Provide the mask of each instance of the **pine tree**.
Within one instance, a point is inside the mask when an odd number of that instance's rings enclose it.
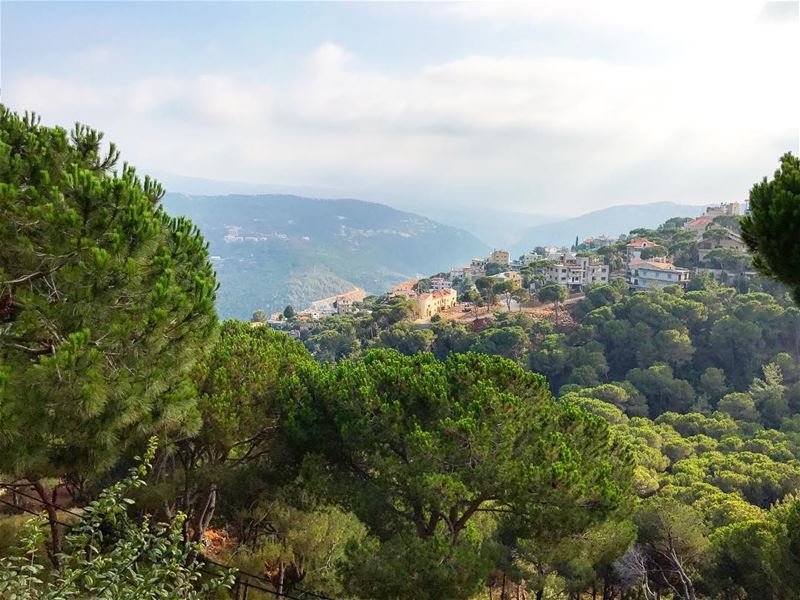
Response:
[[[154,432],[166,437],[198,429],[200,419],[187,374],[216,327],[215,300],[216,282],[203,237],[188,219],[168,217],[159,203],[164,189],[149,177],[139,178],[130,165],[114,170],[120,155],[112,143],[102,151],[102,134],[79,124],[69,133],[61,127],[44,127],[34,115],[19,116],[0,105],[0,276],[0,424],[0,472],[30,482],[45,502],[53,503],[64,497],[60,489],[79,496],[88,481],[112,467],[131,444]],[[53,524],[52,555],[59,551],[59,536]],[[45,490],[44,478],[56,478],[57,490]],[[49,504],[51,523],[55,521],[55,508]]]
[[[765,178],[751,189],[749,197],[750,213],[741,219],[742,236],[753,256],[753,264],[761,272],[782,282],[790,288],[796,303],[800,304],[800,159],[789,152],[780,158],[780,168],[775,172],[772,181]]]

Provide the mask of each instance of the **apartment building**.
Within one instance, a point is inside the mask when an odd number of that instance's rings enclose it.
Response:
[[[588,285],[605,283],[609,282],[609,266],[587,256],[577,256],[573,254],[563,254],[558,262],[545,269],[544,273],[546,282],[564,285],[571,289],[576,290]]]
[[[671,263],[659,260],[649,260],[635,259],[628,262],[628,273],[627,278],[630,287],[637,290],[661,289],[670,285],[678,285],[685,286],[691,278],[691,270],[677,267]]]

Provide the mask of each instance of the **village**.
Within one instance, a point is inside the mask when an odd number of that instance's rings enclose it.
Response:
[[[376,299],[380,303],[390,303],[399,299],[411,303],[415,324],[423,324],[439,320],[474,321],[482,313],[517,311],[542,316],[548,314],[560,303],[569,304],[579,300],[590,287],[622,279],[630,291],[644,291],[676,285],[685,288],[695,276],[702,274],[729,285],[738,277],[752,276],[751,266],[708,264],[708,257],[719,251],[744,255],[746,247],[736,227],[728,226],[742,215],[742,204],[733,202],[707,207],[704,213],[693,219],[673,219],[674,228],[690,247],[693,265],[679,266],[664,246],[643,236],[623,235],[616,239],[603,235],[576,241],[572,247],[537,247],[513,260],[506,249],[495,249],[486,258],[473,258],[468,265],[453,268],[449,271],[398,283]],[[317,300],[304,310],[275,312],[253,322],[264,322],[276,328],[291,331],[287,321],[311,323],[335,315],[351,314],[369,310],[364,301],[370,296],[360,287],[349,292]]]

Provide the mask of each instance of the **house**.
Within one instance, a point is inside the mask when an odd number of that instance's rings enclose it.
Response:
[[[487,260],[488,263],[493,263],[503,265],[510,265],[510,256],[508,250],[493,250]]]
[[[599,235],[601,236],[587,238],[583,240],[582,244],[588,248],[599,248],[608,246],[613,244],[616,240],[605,235]]]
[[[546,283],[553,283],[566,286],[571,289],[576,290],[588,285],[604,283],[609,283],[609,267],[594,258],[587,256],[578,256],[566,252],[557,263],[545,268],[544,273]]]
[[[706,256],[712,251],[718,249],[729,249],[741,252],[746,252],[747,248],[741,236],[737,233],[725,227],[713,227],[706,230],[702,240],[697,243],[698,256],[701,261],[705,260]]]
[[[448,289],[451,287],[449,282],[446,278],[442,277],[432,277],[430,280],[431,287],[431,291],[436,291]]]
[[[419,294],[417,298],[417,310],[419,315],[424,318],[429,318],[444,310],[454,307],[457,302],[457,294],[455,290],[451,288],[450,289],[440,290]]]
[[[661,289],[670,285],[678,285],[685,286],[690,279],[691,273],[689,269],[677,267],[671,263],[661,260],[649,260],[635,259],[628,262],[628,282],[630,287],[638,290]]]
[[[465,274],[468,273],[473,277],[477,277],[482,276],[485,272],[485,268],[488,260],[481,258],[473,258],[468,268],[465,270]]]
[[[733,202],[731,203],[723,203],[707,207],[705,215],[711,217],[712,219],[719,216],[739,216],[741,213],[741,204],[737,202]]]
[[[331,316],[335,314],[339,314],[339,310],[338,306],[341,304],[349,304],[351,308],[353,303],[363,301],[367,294],[362,288],[355,288],[348,292],[334,296],[328,297],[312,302],[310,307],[304,311],[297,314],[302,315],[307,315],[312,318],[317,319],[324,317]]]
[[[708,215],[702,215],[684,224],[683,228],[686,230],[691,231],[698,237],[702,236],[702,234],[713,222],[713,217]]]
[[[534,262],[544,259],[544,255],[539,254],[533,251],[524,254],[520,257],[519,262],[521,266],[526,266]]]
[[[503,281],[511,281],[516,287],[520,287],[522,284],[522,279],[520,273],[513,271],[506,271],[508,272],[499,273],[491,276],[492,279]]]
[[[657,243],[643,238],[637,238],[630,240],[626,246],[626,259],[628,262],[632,260],[637,260],[641,258],[641,252],[646,248],[651,248],[657,246]]]
[[[334,302],[334,306],[336,313],[340,315],[353,313],[355,311],[354,304],[353,300],[349,298],[339,298]]]
[[[415,288],[418,282],[416,279],[399,283],[391,287],[387,293],[387,296],[391,298],[400,297],[407,299],[415,299],[417,295]]]

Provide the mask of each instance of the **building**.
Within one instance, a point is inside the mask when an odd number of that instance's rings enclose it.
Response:
[[[667,261],[634,259],[628,263],[628,283],[631,288],[639,290],[661,289],[670,285],[678,285],[685,286],[690,279],[691,273],[689,269],[677,267]]]
[[[708,215],[703,215],[686,223],[683,227],[685,230],[692,231],[697,237],[701,237],[703,233],[713,222],[713,217]]]
[[[485,269],[487,262],[487,260],[483,258],[473,258],[469,266],[465,268],[465,275],[468,274],[473,277],[477,277],[481,276],[485,273]]]
[[[631,240],[630,240],[626,246],[626,260],[628,261],[641,259],[641,252],[646,248],[651,248],[657,246],[658,244],[649,240],[641,238],[636,238]]]
[[[737,202],[733,202],[731,203],[722,203],[718,205],[707,206],[705,215],[711,217],[712,219],[719,216],[741,216],[741,204]]]
[[[451,288],[444,290],[440,290],[419,294],[417,298],[417,310],[419,315],[424,318],[429,318],[443,311],[455,306],[457,302],[457,294],[455,290]]]
[[[492,279],[496,279],[502,281],[510,281],[517,287],[521,287],[522,283],[522,279],[520,273],[515,271],[506,271],[508,272],[499,273],[491,276]]]
[[[387,293],[387,296],[391,298],[400,297],[407,299],[415,299],[417,295],[415,288],[419,280],[409,280],[411,281],[401,282],[391,287]]]
[[[544,269],[545,282],[564,285],[571,289],[576,290],[588,285],[608,283],[609,279],[609,267],[595,259],[587,256],[579,256],[569,253],[562,254],[560,261]]]
[[[334,303],[334,307],[337,314],[341,315],[346,314],[350,314],[355,312],[354,301],[349,298],[338,298]]]
[[[521,266],[526,266],[536,261],[544,259],[544,255],[539,254],[533,251],[522,254],[521,258],[520,256],[519,262]]]
[[[503,265],[510,265],[510,256],[508,250],[493,250],[487,260],[488,263],[491,263]]]
[[[431,291],[445,290],[450,288],[450,282],[446,278],[442,277],[432,277],[430,280],[431,287]]]
[[[605,247],[611,245],[616,242],[616,240],[605,235],[599,235],[601,236],[587,238],[583,240],[582,244],[588,248],[596,248]]]
[[[705,260],[706,256],[714,250],[721,249],[728,249],[743,252],[747,251],[746,246],[741,236],[737,233],[725,227],[714,227],[706,230],[703,239],[697,243],[698,256],[701,261]]]
[[[352,308],[353,302],[362,302],[367,295],[363,288],[356,288],[346,293],[333,296],[314,301],[308,309],[301,311],[297,315],[306,316],[315,319],[340,314],[339,305],[348,305]]]

